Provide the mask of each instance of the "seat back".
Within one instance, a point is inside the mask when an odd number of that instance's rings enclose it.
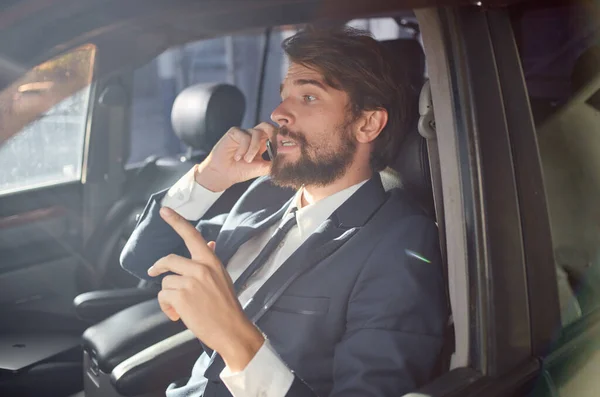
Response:
[[[424,84],[425,62],[424,52],[419,42],[413,39],[396,39],[382,42],[387,50],[393,54],[393,59],[397,62],[394,66],[399,73],[407,77],[410,85],[407,100],[408,113],[411,117],[406,124],[407,131],[399,132],[405,134],[403,141],[395,161],[384,170],[380,172],[385,189],[390,190],[396,188],[401,188],[423,208],[426,213],[433,217],[435,216],[430,172],[426,140],[418,133],[418,99],[421,88]]]
[[[96,289],[101,286],[118,287],[131,287],[139,282],[121,270],[118,264],[118,256],[134,227],[150,195],[170,187],[196,163],[201,161],[214,145],[228,129],[241,123],[245,110],[245,100],[241,91],[235,86],[218,83],[194,85],[183,90],[176,99],[173,106],[171,118],[175,134],[194,151],[197,155],[178,158],[164,157],[166,158],[151,157],[146,160],[143,166],[128,175],[123,196],[112,205],[106,216],[94,231],[84,252],[88,263],[80,284],[83,285],[82,292]],[[226,199],[220,200],[221,206],[227,206],[230,201]]]
[[[422,208],[424,212],[432,218],[436,219],[431,172],[426,139],[419,132],[418,126],[419,120],[419,97],[425,82],[425,58],[423,50],[419,42],[415,40],[399,39],[383,42],[387,49],[394,54],[398,71],[407,77],[410,85],[408,109],[413,118],[409,121],[407,130],[396,159],[389,167],[381,172],[382,181],[386,190],[400,188]],[[444,344],[434,376],[438,376],[448,371],[455,344],[454,327],[450,316],[444,338]],[[448,297],[448,282],[447,263],[443,263],[443,274],[445,281],[446,293]],[[443,218],[437,221],[443,222]],[[440,244],[446,244],[442,240]]]

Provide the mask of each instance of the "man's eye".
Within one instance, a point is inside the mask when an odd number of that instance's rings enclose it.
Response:
[[[315,96],[311,95],[304,95],[303,97],[305,102],[312,102],[316,100],[317,98]]]

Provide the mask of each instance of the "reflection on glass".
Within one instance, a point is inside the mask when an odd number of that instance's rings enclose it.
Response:
[[[78,180],[81,176],[84,143],[94,59],[95,47],[91,45],[85,45],[36,67],[0,94],[0,110],[3,117],[0,120],[2,136],[6,141],[0,144],[0,195],[31,188]]]

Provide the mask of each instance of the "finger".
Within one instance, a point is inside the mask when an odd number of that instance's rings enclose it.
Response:
[[[171,321],[178,321],[180,318],[180,316],[174,307],[172,302],[174,299],[174,295],[172,291],[165,290],[161,290],[158,294],[158,300],[160,308]]]
[[[161,309],[167,316],[171,321],[178,321],[180,318],[179,314],[176,311],[173,307],[166,305],[163,307],[161,307]]]
[[[185,283],[185,278],[184,276],[176,275],[166,275],[168,276],[164,277],[161,283],[162,290],[176,290],[181,289],[184,287]]]
[[[215,241],[211,241],[207,243],[208,247],[214,252],[216,248],[216,244]]]
[[[244,157],[245,161],[249,163],[253,161],[256,156],[264,143],[266,145],[267,136],[265,132],[261,129],[250,129],[251,136],[251,140],[247,151]]]
[[[275,126],[267,122],[261,122],[260,124],[255,127],[255,129],[258,129],[263,130],[269,139],[273,138],[277,129]]]
[[[160,258],[154,265],[149,268],[147,272],[149,276],[154,277],[164,273],[169,272],[184,276],[192,276],[195,274],[195,270],[199,265],[199,263],[183,257],[173,254]]]
[[[244,155],[247,151],[250,144],[251,138],[249,133],[237,127],[233,127],[228,131],[228,135],[231,137],[234,142],[236,142],[238,146],[234,155],[235,162],[241,160]]]
[[[191,255],[192,259],[197,260],[210,265],[214,265],[216,263],[220,263],[214,254],[212,250],[208,247],[206,242],[199,231],[191,224],[173,210],[167,207],[163,207],[160,211],[161,216],[174,230],[183,240]]]
[[[190,260],[190,259],[171,254],[158,260],[148,271],[148,275],[154,277],[169,272],[174,273],[175,275],[197,279],[202,279],[209,273],[213,271],[222,269],[220,263],[210,265],[199,261]]]
[[[263,160],[262,156],[267,150],[267,139],[263,139],[260,143],[259,149],[254,159],[254,161],[256,161]]]
[[[268,139],[263,141],[262,141],[260,149],[257,155],[260,158],[262,158],[262,154],[267,151],[267,140],[272,140],[275,139],[276,131],[277,131],[277,127],[267,122],[263,122],[261,123],[255,127],[255,129],[259,129],[263,131],[267,138]]]

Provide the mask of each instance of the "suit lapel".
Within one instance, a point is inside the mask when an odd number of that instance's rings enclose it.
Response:
[[[223,239],[217,239],[215,253],[221,260],[225,267],[231,258],[237,251],[239,247],[253,237],[264,231],[277,222],[280,221],[294,198],[294,195],[282,206],[272,206],[250,214],[240,222],[230,234]]]
[[[329,218],[288,258],[254,295],[251,301],[245,308],[246,315],[255,323],[265,314],[294,280],[331,255],[345,243],[358,231],[359,227],[347,228],[340,227]]]
[[[254,296],[251,301],[245,308],[246,315],[255,323],[264,315],[294,280],[331,255],[346,243],[368,220],[385,201],[386,197],[378,172],[354,194],[341,205],[278,269],[263,285]]]
[[[279,297],[296,278],[334,252],[346,242],[359,228],[353,228],[349,229],[338,227],[332,219],[327,219],[291,257],[283,263],[280,267],[263,285],[245,307],[244,310],[248,318],[255,323],[266,313]],[[213,351],[211,361],[204,375],[207,379],[218,382],[220,373],[225,365],[221,356]]]

